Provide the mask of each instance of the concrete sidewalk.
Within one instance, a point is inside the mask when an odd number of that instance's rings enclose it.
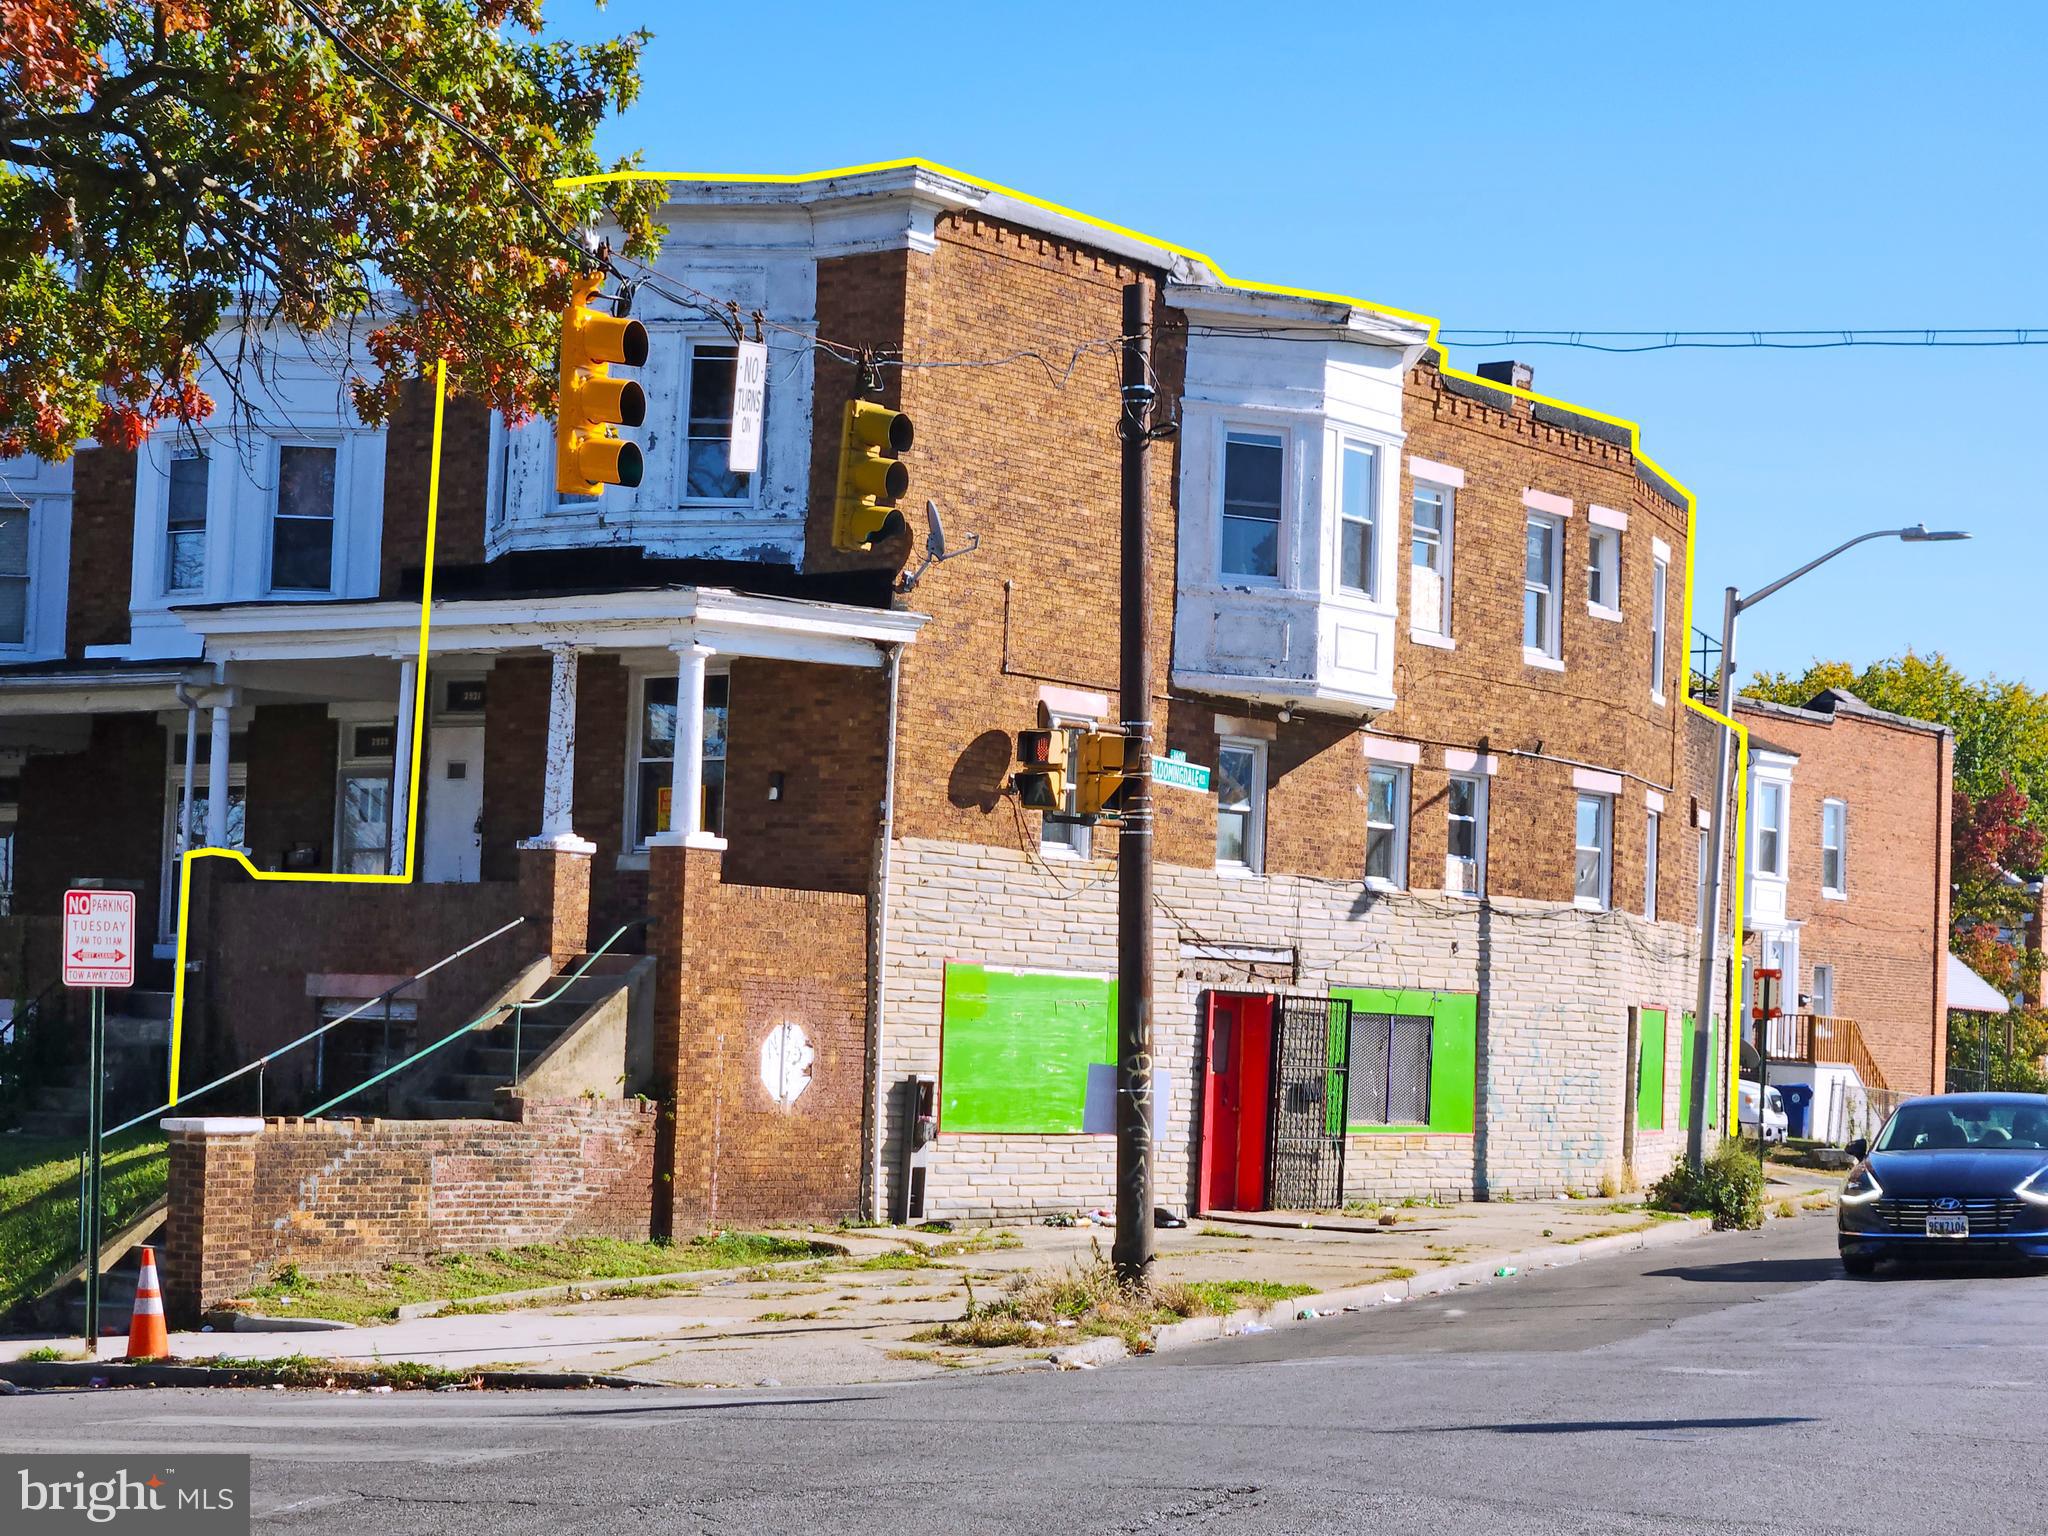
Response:
[[[170,1345],[176,1358],[316,1356],[354,1363],[413,1361],[441,1366],[624,1374],[652,1384],[812,1386],[911,1378],[966,1367],[1039,1361],[1073,1332],[1049,1328],[1042,1343],[1027,1348],[973,1349],[916,1341],[913,1333],[964,1316],[970,1300],[991,1301],[1019,1274],[1083,1265],[1114,1236],[1107,1226],[1010,1225],[942,1233],[882,1228],[820,1234],[847,1251],[843,1258],[779,1266],[771,1273],[702,1272],[643,1296],[592,1281],[593,1300],[502,1306],[482,1297],[456,1313],[331,1331],[251,1331],[174,1333]],[[1494,1277],[1496,1270],[1540,1268],[1623,1246],[1680,1239],[1694,1227],[1652,1217],[1633,1198],[1401,1206],[1361,1215],[1262,1213],[1207,1218],[1157,1233],[1159,1280],[1274,1282],[1315,1292],[1284,1304],[1249,1301],[1279,1323],[1326,1292],[1352,1306]],[[1765,1207],[1831,1204],[1835,1178],[1774,1166]],[[1162,1345],[1216,1335],[1215,1321],[1173,1325]],[[14,1359],[49,1340],[3,1340],[0,1361]],[[102,1339],[100,1359],[120,1358],[126,1338]]]

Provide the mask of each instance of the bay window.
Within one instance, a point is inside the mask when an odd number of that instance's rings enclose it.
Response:
[[[1281,515],[1283,506],[1284,442],[1281,435],[1233,430],[1225,435],[1219,569],[1222,577],[1278,578]]]

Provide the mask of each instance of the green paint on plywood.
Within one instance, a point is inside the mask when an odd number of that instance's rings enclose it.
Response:
[[[1089,1067],[1115,1062],[1116,987],[1113,978],[1056,973],[1016,972],[970,964],[946,965],[940,1077],[940,1126],[944,1131],[1010,1134],[1081,1134],[1084,1128]]]
[[[1475,1129],[1477,995],[1410,989],[1335,988],[1331,997],[1349,1002],[1354,1013],[1382,1013],[1426,1016],[1431,1020],[1430,1115],[1427,1125],[1397,1126],[1352,1123],[1352,1133],[1397,1134],[1423,1131],[1468,1134]]]
[[[1682,1015],[1681,1028],[1682,1047],[1679,1122],[1681,1127],[1690,1130],[1691,1121],[1693,1070],[1693,1042],[1696,1029],[1694,1013],[1688,1012]],[[1708,1034],[1709,1085],[1718,1077],[1718,1029],[1710,1026]],[[1719,1095],[1710,1086],[1707,1102],[1707,1124],[1709,1128],[1718,1128]]]
[[[1662,1130],[1665,1125],[1665,1079],[1667,1032],[1667,1014],[1665,1010],[1645,1008],[1639,1012],[1639,1041],[1637,1111],[1639,1129]]]

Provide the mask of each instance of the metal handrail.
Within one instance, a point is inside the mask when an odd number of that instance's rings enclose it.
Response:
[[[596,950],[586,956],[576,971],[564,977],[561,986],[546,996],[495,1006],[473,1020],[402,1060],[307,1112],[304,1118],[315,1118],[345,1100],[377,1084],[504,1014],[511,1013],[517,1022],[527,1008],[543,1008],[557,1000],[588,971],[589,967],[623,937],[635,924],[629,923],[620,927]],[[518,1071],[517,1049],[515,1045],[515,1085]]]
[[[270,1062],[344,1024],[401,993],[429,975],[525,923],[527,919],[522,915],[447,955],[415,974],[356,1007],[290,1042],[251,1061],[199,1088],[181,1095],[177,1101],[168,1101],[102,1133],[101,1141],[253,1071],[262,1072]]]

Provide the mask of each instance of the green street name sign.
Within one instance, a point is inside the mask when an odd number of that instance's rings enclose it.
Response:
[[[1160,757],[1155,755],[1151,759],[1152,776],[1156,785],[1207,793],[1211,787],[1211,771],[1209,767],[1193,764],[1178,756]]]

